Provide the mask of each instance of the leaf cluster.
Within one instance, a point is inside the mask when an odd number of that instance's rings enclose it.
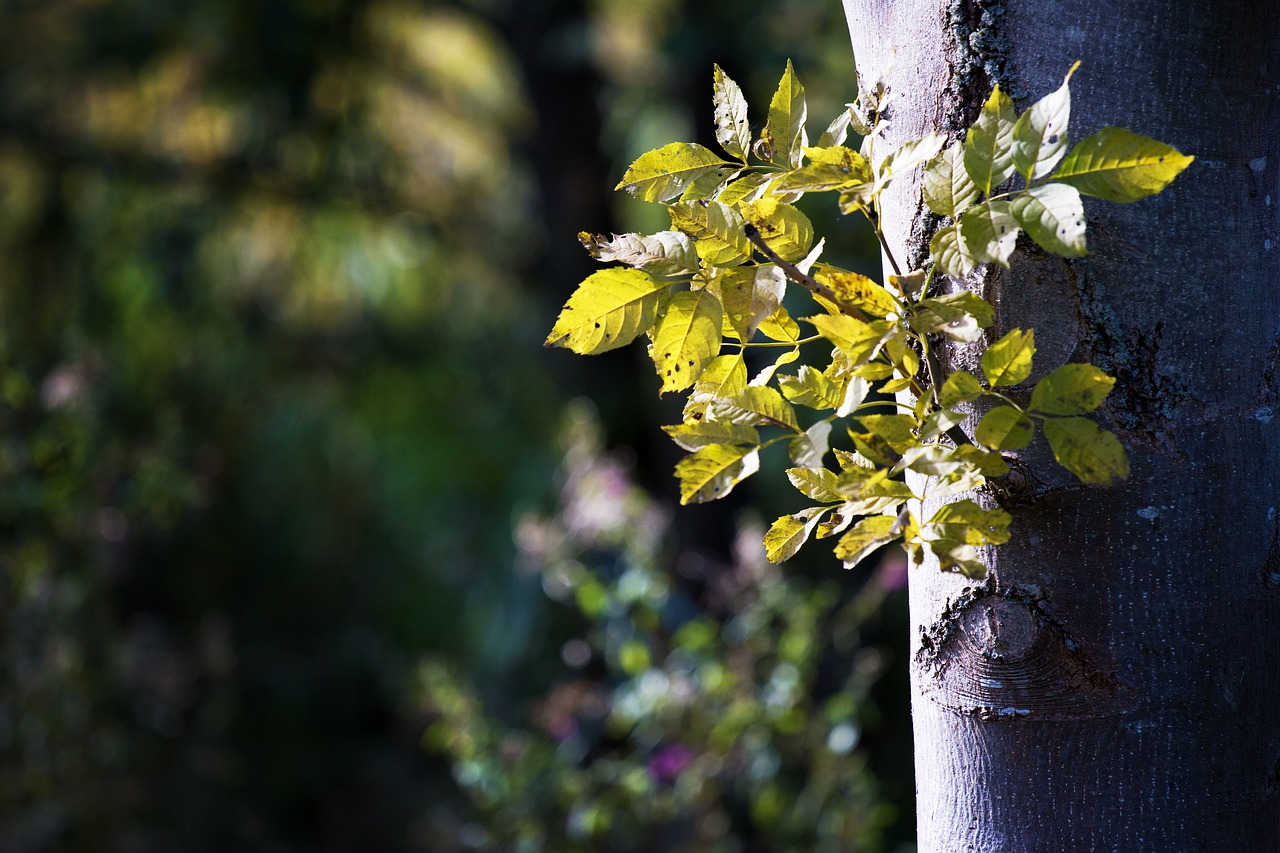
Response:
[[[1022,232],[1049,253],[1075,258],[1086,254],[1083,195],[1127,203],[1160,191],[1193,160],[1165,144],[1120,128],[1104,128],[1068,149],[1071,69],[1061,87],[1018,115],[1010,98],[996,86],[962,141],[929,134],[884,151],[888,93],[882,83],[865,90],[809,145],[804,89],[789,62],[769,105],[764,130],[754,139],[742,90],[717,66],[712,77],[716,134],[722,153],[694,143],[673,143],[646,153],[633,162],[616,188],[667,207],[672,229],[655,234],[579,235],[584,246],[597,260],[619,264],[589,276],[567,302],[546,342],[584,355],[603,352],[645,336],[664,392],[688,391],[682,423],[664,428],[688,454],[676,467],[683,504],[719,499],[759,469],[762,449],[783,443],[792,464],[786,476],[814,505],[776,520],[764,539],[768,559],[788,560],[808,538],[835,538],[835,555],[851,567],[882,545],[899,540],[917,561],[931,553],[944,568],[976,577],[986,573],[977,549],[1008,541],[1010,516],[966,496],[1009,471],[1002,454],[1026,448],[1040,425],[1057,461],[1084,482],[1106,485],[1129,476],[1127,456],[1116,436],[1088,418],[1105,400],[1115,381],[1093,365],[1069,363],[1037,382],[1024,406],[1013,391],[1031,376],[1035,332],[1012,329],[984,350],[981,378],[960,369],[943,378],[936,351],[944,342],[982,343],[995,318],[992,305],[968,290],[940,293],[941,277],[961,278],[985,262],[1007,265]],[[834,192],[841,212],[865,218],[881,241],[891,273],[884,284],[822,260],[823,244],[797,203],[806,193]],[[901,270],[880,228],[880,200],[890,184],[919,170],[925,205],[947,220],[931,239],[930,256],[920,270]],[[794,318],[783,303],[790,287],[807,290],[810,313]],[[752,376],[746,354],[756,347],[782,353]],[[980,411],[972,438],[958,427]],[[939,508],[928,518],[917,517],[924,500]],[[848,440],[844,448],[832,445],[838,425]],[[846,144],[851,131],[862,138],[857,149]]]

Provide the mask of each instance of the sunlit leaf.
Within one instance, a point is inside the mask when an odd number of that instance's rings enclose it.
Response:
[[[1059,161],[1066,150],[1071,101],[1068,83],[1072,75],[1080,64],[1078,60],[1068,72],[1060,88],[1041,99],[1025,111],[1015,124],[1012,142],[1012,155],[1015,166],[1029,182],[1048,174]]]
[[[1008,512],[1000,509],[985,510],[973,500],[966,499],[942,505],[921,529],[923,535],[935,534],[939,538],[962,542],[968,545],[997,545],[1009,541],[1008,528],[1012,520]]]
[[[867,314],[880,317],[899,312],[901,308],[895,298],[883,287],[869,278],[858,273],[838,269],[829,265],[819,265],[813,274],[815,279],[832,291],[840,305],[855,307]]]
[[[804,319],[813,325],[819,334],[843,350],[851,363],[858,364],[874,356],[893,328],[893,324],[883,321],[864,322],[855,318],[843,314],[839,315],[818,315]]]
[[[1034,436],[1034,422],[1022,412],[1012,406],[998,406],[987,412],[980,421],[974,435],[976,441],[986,447],[999,451],[1019,450],[1029,444]]]
[[[1015,247],[1020,228],[1011,211],[1010,203],[1004,199],[977,205],[966,211],[959,220],[959,231],[975,262],[994,262],[1007,267],[1009,258]]]
[[[1118,438],[1089,419],[1080,417],[1066,418],[1049,418],[1044,421],[1044,431],[1057,461],[1084,482],[1111,485],[1113,481],[1123,481],[1128,478],[1130,471],[1128,458]]]
[[[806,147],[803,151],[810,162],[785,174],[774,183],[773,187],[776,192],[799,192],[839,190],[871,181],[872,177],[870,166],[856,151],[840,146],[826,148]]]
[[[781,270],[773,264],[756,267],[744,266],[721,271],[714,277],[710,289],[718,293],[724,308],[725,327],[739,340],[749,341],[761,323],[778,309],[786,290],[786,280]]]
[[[737,483],[756,472],[759,466],[758,449],[738,446],[712,445],[702,448],[680,461],[676,467],[676,476],[680,480],[681,504],[699,503],[721,498],[728,494]]]
[[[965,276],[975,268],[979,262],[962,236],[957,225],[950,225],[936,231],[930,242],[930,253],[942,273],[957,277]]]
[[[699,267],[698,258],[693,241],[685,234],[679,231],[665,231],[649,235],[632,233],[611,235],[593,234],[584,231],[579,233],[578,239],[594,259],[606,262],[618,262],[661,276],[675,276],[696,272]]]
[[[848,104],[842,112],[837,115],[818,139],[817,146],[822,147],[840,146],[844,144],[849,129],[856,119],[854,105]]]
[[[802,433],[791,440],[788,446],[789,455],[793,463],[798,467],[817,468],[822,467],[824,458],[829,449],[829,437],[832,430],[831,422],[823,420],[815,423]]]
[[[749,124],[747,103],[739,85],[717,65],[713,65],[713,94],[714,116],[717,140],[727,153],[736,158],[745,160],[751,144],[751,132]]]
[[[1082,194],[1117,202],[1132,202],[1161,191],[1194,160],[1194,156],[1184,155],[1169,145],[1119,127],[1107,127],[1082,140],[1065,156],[1052,176],[1055,181],[1075,186]]]
[[[612,268],[596,272],[583,281],[565,305],[545,343],[549,346],[563,347],[579,354],[596,354],[625,345],[650,328],[655,323],[661,285],[644,272],[633,269]]]
[[[710,404],[715,398],[732,396],[747,388],[747,372],[743,353],[718,356],[711,361],[696,382],[683,411],[683,418],[686,423],[696,423],[704,419]]]
[[[989,303],[969,291],[961,291],[937,297],[921,300],[913,306],[909,324],[918,332],[927,334],[938,333],[962,342],[974,342],[980,339],[982,329],[990,325],[994,316],[994,311]]]
[[[1014,329],[990,347],[981,357],[982,368],[989,385],[993,388],[1004,385],[1015,385],[1027,379],[1031,372],[1034,353],[1034,329],[1023,332],[1019,329]]]
[[[1030,404],[1031,410],[1056,415],[1079,415],[1094,411],[1110,393],[1116,380],[1100,369],[1090,364],[1069,364],[1058,368],[1039,381],[1033,391]]]
[[[823,503],[836,503],[846,500],[839,490],[839,477],[835,473],[820,467],[797,467],[786,470],[788,478],[794,487],[808,498]]]
[[[731,397],[715,399],[709,408],[714,419],[740,424],[755,425],[769,424],[799,431],[798,423],[793,409],[774,388],[760,386],[749,386],[741,392]]]
[[[719,351],[721,343],[722,306],[714,293],[704,289],[699,291],[686,291],[672,295],[655,326],[652,350],[653,360],[663,382],[661,392],[682,390],[691,386]]]
[[[996,85],[985,103],[977,121],[968,131],[964,147],[964,166],[977,189],[985,195],[990,195],[993,189],[1003,183],[1013,173],[1012,140],[1014,126],[1017,118],[1012,100]]]
[[[758,432],[752,427],[733,423],[704,420],[698,423],[663,426],[662,428],[682,449],[692,452],[712,444],[729,445],[758,445],[760,441]]]
[[[745,221],[737,210],[720,201],[697,201],[672,204],[668,208],[673,227],[689,235],[694,240],[697,253],[708,265],[719,267],[735,266],[744,263],[750,256],[752,247],[744,232]]]
[[[643,154],[632,163],[615,189],[623,189],[645,201],[664,202],[681,195],[694,182],[704,178],[709,174],[723,179],[740,167],[723,160],[711,150],[695,143],[682,143],[676,142]]]
[[[947,377],[940,390],[939,401],[942,406],[949,408],[963,402],[968,402],[976,399],[982,395],[983,389],[979,380],[970,373],[963,370],[956,370]]]
[[[930,210],[943,216],[956,217],[971,205],[978,198],[978,190],[963,164],[964,145],[956,142],[933,157],[926,166],[922,180],[923,197]]]
[[[761,141],[764,148],[765,159],[783,168],[796,168],[801,164],[802,148],[808,143],[805,139],[806,105],[804,89],[795,75],[792,63],[788,59],[784,73],[771,100],[766,127],[763,132]]]
[[[773,197],[766,197],[753,202],[741,205],[740,209],[745,219],[754,225],[770,249],[785,260],[793,262],[805,257],[813,243],[813,229],[809,219],[794,205],[782,203]]]
[[[889,516],[874,516],[864,519],[841,537],[835,550],[836,557],[842,560],[846,569],[853,568],[867,556],[880,547],[898,538],[899,534],[892,531],[896,520]]]
[[[773,362],[764,368],[749,382],[749,386],[765,386],[771,382],[777,369],[798,360],[800,351],[796,348],[791,350],[782,352]]]
[[[830,511],[831,507],[817,507],[804,510],[796,514],[779,517],[771,526],[764,539],[767,560],[773,563],[779,563],[791,558],[807,540],[816,526],[820,523],[824,515]]]
[[[800,339],[800,329],[798,325],[790,316],[784,306],[779,306],[775,312],[760,323],[758,331],[773,341],[793,343]]]
[[[1078,257],[1086,254],[1085,218],[1082,201],[1078,191],[1068,184],[1052,183],[1035,187],[1017,196],[1011,203],[1011,212],[1019,224],[1036,243],[1048,251],[1061,256]]]
[[[879,167],[880,181],[884,185],[892,178],[904,175],[935,157],[946,142],[945,138],[935,133],[931,133],[919,138],[906,141],[884,158]]]
[[[843,403],[843,395],[840,388],[823,373],[808,365],[802,365],[796,376],[779,376],[778,385],[784,397],[795,404],[817,409],[835,409]]]
[[[716,200],[728,205],[735,205],[740,202],[755,200],[762,189],[773,178],[770,174],[762,172],[757,172],[748,174],[730,182],[717,193]]]

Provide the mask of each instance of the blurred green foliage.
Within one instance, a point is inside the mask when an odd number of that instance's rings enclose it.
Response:
[[[653,140],[706,132],[710,62],[719,61],[758,97],[787,55],[807,69],[816,110],[826,114],[847,98],[852,62],[836,5],[808,0],[738,3],[680,0],[189,0],[0,0],[0,833],[4,851],[438,850],[451,816],[499,839],[518,808],[552,840],[565,802],[536,807],[485,800],[451,739],[445,756],[420,748],[426,726],[462,725],[445,700],[480,701],[470,722],[543,744],[547,774],[563,766],[563,741],[529,721],[563,699],[561,649],[575,631],[626,623],[591,609],[592,596],[618,600],[620,579],[586,569],[572,587],[588,618],[569,627],[539,585],[558,558],[523,564],[511,532],[524,511],[553,501],[557,421],[588,370],[639,371],[623,357],[587,369],[542,355],[539,344],[557,304],[591,264],[573,238],[578,229],[632,228],[637,209],[604,198],[610,176]],[[836,780],[857,779],[848,814],[879,822],[858,762],[795,769],[829,720],[804,666],[786,705],[817,713],[786,733],[767,715],[736,723],[757,742],[783,736],[776,781],[743,786],[702,765],[678,785],[707,784],[696,820],[717,814],[720,789],[751,804],[760,791],[805,792],[819,809]],[[670,667],[677,648],[657,645],[659,606],[636,599],[626,617],[644,613],[628,646],[594,635],[596,696]],[[805,624],[805,656],[846,599],[821,588],[752,576],[741,611],[780,626]],[[687,710],[657,708],[619,748],[611,796],[658,789],[638,773]],[[750,643],[711,635],[735,622],[728,606],[684,590],[681,623],[704,626],[705,645],[687,650],[700,666]],[[630,403],[630,394],[600,400],[610,435],[628,441],[666,418]],[[678,583],[653,540],[600,544],[641,564],[646,584]],[[722,702],[762,702],[755,674],[728,680]],[[667,482],[666,452],[636,443],[646,473]],[[637,823],[668,820],[645,796],[622,808]],[[751,672],[776,670],[784,652],[749,648]],[[717,546],[684,532],[682,550]]]

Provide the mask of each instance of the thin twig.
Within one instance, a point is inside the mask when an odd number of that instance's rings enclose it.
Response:
[[[789,279],[801,285],[814,294],[827,300],[839,307],[842,313],[864,322],[870,322],[869,317],[857,308],[843,303],[830,288],[820,283],[791,263],[781,258],[765,241],[757,228],[752,223],[747,223],[744,230],[745,236],[754,244],[756,248],[783,271]]]

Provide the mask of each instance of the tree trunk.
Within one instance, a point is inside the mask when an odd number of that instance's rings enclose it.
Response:
[[[1042,439],[1023,453],[1000,497],[1014,514],[1014,542],[985,554],[990,578],[976,584],[925,565],[911,572],[913,710],[920,851],[1280,851],[1280,513],[1280,295],[1276,209],[1280,202],[1280,11],[1244,0],[1138,0],[1108,4],[1072,0],[844,0],[859,71],[868,82],[882,76],[897,94],[891,113],[891,143],[934,129],[959,135],[996,81],[1024,107],[1057,87],[1074,60],[1084,60],[1072,83],[1072,140],[1112,123],[1168,142],[1198,159],[1163,195],[1125,206],[1089,200],[1089,257],[1074,262],[1042,256],[1030,247],[1016,254],[1012,269],[966,281],[998,305],[998,330],[1036,328],[1036,379],[1067,361],[1091,361],[1119,378],[1102,416],[1131,452],[1130,482],[1107,490],[1083,487],[1054,465]],[[918,202],[919,188],[902,185],[886,201],[885,218],[895,253],[919,258],[936,223]],[[973,356],[953,349],[951,364],[964,364]]]

